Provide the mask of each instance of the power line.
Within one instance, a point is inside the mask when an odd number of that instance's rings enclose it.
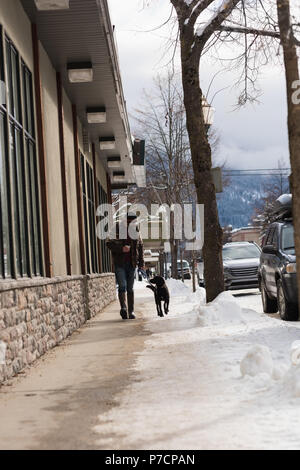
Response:
[[[284,171],[291,171],[291,169],[289,168],[274,168],[270,169],[260,168],[258,169],[223,169],[224,172],[254,172],[271,171],[279,171],[277,172]]]
[[[289,168],[283,168],[281,169],[275,168],[271,169],[246,169],[248,170],[242,169],[224,169],[222,173],[226,176],[254,176],[252,175],[259,176],[280,176],[287,177],[290,175],[291,169]]]
[[[241,174],[235,173],[233,174],[229,173],[224,174],[227,176],[251,176],[255,175],[256,176],[281,176],[288,177],[289,175],[290,174],[275,173],[269,174],[271,173],[255,173]]]

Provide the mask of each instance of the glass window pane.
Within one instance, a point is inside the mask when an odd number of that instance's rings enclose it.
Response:
[[[17,53],[15,49],[11,45],[11,69],[12,75],[13,97],[13,111],[12,113],[15,118],[18,122],[21,122],[20,101],[20,88],[19,65],[19,58]]]
[[[19,218],[18,191],[18,183],[16,155],[16,141],[15,130],[14,126],[10,123],[10,168],[12,173],[12,177],[13,185],[11,189],[12,193],[13,216],[14,222],[14,234],[16,257],[16,273],[19,277],[22,273],[21,260],[21,244],[20,229]]]
[[[87,200],[86,187],[86,175],[87,177],[85,170],[85,161],[83,155],[81,155],[81,180],[82,184],[83,202],[84,220],[85,242],[85,246],[86,262],[87,272],[89,273],[91,272],[90,263],[89,239],[88,226]]]
[[[22,64],[23,71],[24,91],[24,107],[25,107],[24,111],[25,117],[25,129],[33,139],[35,134],[34,127],[34,113],[33,109],[32,82],[32,75],[26,66]]]
[[[39,195],[38,174],[37,169],[36,152],[35,145],[30,141],[28,141],[28,151],[29,165],[30,185],[31,191],[30,200],[32,209],[31,210],[32,214],[31,219],[31,247],[33,254],[34,263],[33,267],[35,276],[39,276],[43,274],[43,269],[41,245],[41,231],[40,218]]]
[[[20,99],[20,88],[19,65],[19,58],[18,54],[12,44],[8,38],[6,38],[6,64],[8,96],[9,104],[8,102],[9,113],[19,122],[21,122]]]
[[[6,71],[7,91],[8,100],[7,107],[10,113],[11,111],[12,113],[13,105],[13,96],[12,92],[13,88],[12,82],[11,61],[10,44],[8,40],[6,40]]]
[[[27,210],[26,206],[25,185],[24,161],[23,158],[23,142],[22,135],[20,130],[16,128],[15,131],[15,137],[16,169],[17,175],[18,197],[19,219],[20,235],[21,261],[21,273],[23,276],[28,275],[28,249],[27,226]]]
[[[30,143],[27,138],[26,145],[26,187],[28,188],[27,192],[28,200],[29,212],[28,216],[29,226],[29,234],[31,250],[30,251],[30,258],[32,270],[32,274],[36,276],[36,257],[35,248],[33,240],[35,239],[34,235],[35,231],[33,213],[34,204],[33,200],[34,196],[34,180],[32,181],[31,169],[30,158]]]
[[[1,105],[5,106],[6,102],[6,91],[5,87],[4,68],[4,58],[3,54],[2,37],[2,29],[0,26],[0,105]]]
[[[7,180],[7,164],[6,166],[7,153],[6,123],[4,114],[0,113],[0,192],[1,206],[0,208],[1,212],[0,216],[1,222],[1,244],[0,251],[1,275],[7,277],[11,277],[11,249],[9,233],[8,203]]]

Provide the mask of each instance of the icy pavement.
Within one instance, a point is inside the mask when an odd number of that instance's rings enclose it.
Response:
[[[300,367],[291,363],[291,347],[300,337],[300,323],[290,323],[262,314],[260,296],[252,292],[248,295],[224,293],[213,303],[208,306],[204,305],[204,291],[199,289],[195,294],[179,281],[171,280],[169,284],[171,295],[170,315],[162,319],[156,317],[153,294],[138,283],[136,295],[144,301],[145,328],[151,333],[143,351],[137,354],[134,368],[136,380],[116,397],[116,406],[106,413],[99,416],[99,424],[95,429],[99,434],[99,445],[112,449],[300,449]]]

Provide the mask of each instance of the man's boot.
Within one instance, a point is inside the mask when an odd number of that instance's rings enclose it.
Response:
[[[128,318],[130,319],[134,319],[136,318],[133,312],[134,312],[134,292],[127,292],[128,308]]]
[[[127,318],[127,312],[126,297],[126,293],[124,292],[119,292],[119,299],[121,310],[120,309],[120,314],[123,320],[126,320]]]

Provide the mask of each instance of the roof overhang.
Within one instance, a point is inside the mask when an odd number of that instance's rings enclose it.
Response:
[[[118,60],[118,56],[114,38],[114,32],[110,18],[107,0],[70,0],[68,9],[46,10],[38,10],[34,0],[20,0],[32,23],[37,24],[38,36],[49,57],[56,71],[60,72],[63,86],[72,104],[76,105],[78,116],[90,141],[94,143],[99,157],[108,173],[112,175],[112,171],[107,165],[107,158],[117,155],[121,157],[121,169],[125,171],[126,182],[130,184],[135,183],[135,176],[132,164],[133,160],[132,143]],[[87,83],[71,83],[69,79],[68,68],[69,63],[73,65],[77,63],[91,63],[93,70],[93,80]],[[103,122],[89,123],[87,110],[92,108],[105,109],[106,117]],[[114,136],[116,144],[114,149],[100,150],[99,139]]]

